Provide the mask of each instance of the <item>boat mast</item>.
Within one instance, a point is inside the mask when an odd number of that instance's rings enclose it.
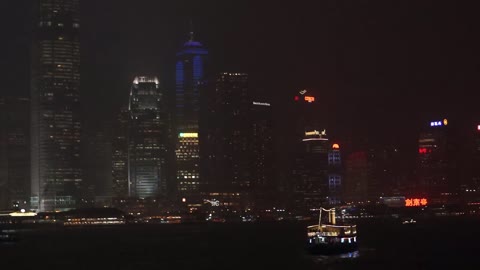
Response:
[[[322,209],[320,206],[320,210],[318,211],[320,211],[319,216],[319,228],[321,225],[321,219],[322,213]]]

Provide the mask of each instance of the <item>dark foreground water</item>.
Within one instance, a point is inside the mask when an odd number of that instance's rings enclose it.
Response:
[[[213,224],[130,226],[111,228],[77,228],[30,232],[23,235],[23,240],[15,244],[0,244],[0,269],[171,269],[383,269],[400,269],[404,270],[423,269],[480,269],[480,221],[457,219],[452,220],[440,219],[412,226],[377,224],[368,223],[359,225],[360,252],[342,257],[321,257],[308,255],[304,250],[305,234],[305,224],[295,223],[251,224]]]

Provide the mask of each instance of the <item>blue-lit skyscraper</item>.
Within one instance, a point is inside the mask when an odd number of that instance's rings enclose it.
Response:
[[[167,176],[166,171],[166,161],[168,122],[165,103],[165,96],[160,87],[159,80],[155,77],[136,77],[131,88],[129,107],[130,114],[128,139],[129,143],[128,156],[129,180],[129,196],[143,199],[156,197],[165,193]]]
[[[189,40],[184,44],[182,49],[177,53],[176,72],[176,102],[175,106],[176,118],[176,156],[177,160],[176,165],[176,183],[177,191],[180,196],[190,197],[199,193],[201,182],[199,173],[200,169],[199,143],[199,123],[200,101],[201,90],[205,83],[205,62],[208,52],[200,42],[194,41],[193,31],[191,32]],[[195,142],[187,141],[195,138]],[[187,139],[184,134],[189,134]]]
[[[177,53],[176,72],[176,110],[177,132],[198,132],[198,128],[200,105],[200,89],[204,83],[205,71],[205,62],[208,52],[200,42],[194,41],[193,32],[190,35],[190,39],[184,44],[182,49]]]

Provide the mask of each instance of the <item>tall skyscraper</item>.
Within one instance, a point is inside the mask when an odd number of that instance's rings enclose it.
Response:
[[[202,182],[200,174],[200,165],[199,144],[201,143],[199,133],[200,92],[205,82],[205,63],[208,52],[200,42],[194,40],[193,31],[189,39],[177,54],[176,71],[176,101],[175,105],[176,121],[176,128],[174,132],[177,138],[176,143],[176,183],[178,195],[182,197],[190,197],[193,195],[198,195],[201,188]],[[197,134],[196,140],[193,134]],[[184,134],[189,134],[188,138]]]
[[[33,46],[31,103],[31,186],[32,206],[40,211],[49,211],[72,208],[79,202],[83,182],[80,157],[80,81],[79,0],[38,0],[35,35]]]
[[[318,100],[319,97],[316,91],[303,89],[297,92],[292,99],[290,110],[293,117],[290,117],[292,129],[286,131],[288,144],[285,146],[290,158],[287,166],[291,166],[289,170],[291,178],[286,189],[290,191],[291,199],[291,207],[298,211],[308,211],[322,206],[328,204],[336,204],[340,199],[340,191],[342,183],[340,165],[339,149],[332,149],[333,145],[329,140],[324,128],[327,123],[327,112]]]
[[[243,208],[253,206],[255,202],[260,207],[265,207],[269,200],[266,195],[271,195],[275,188],[273,181],[273,152],[271,103],[254,93],[248,85],[248,75],[244,73],[222,73],[217,76],[214,88],[209,90],[208,114],[205,121],[206,134],[204,144],[205,164],[203,165],[206,179],[208,178],[210,193],[224,194],[224,198],[216,197],[222,202],[237,197],[236,201],[226,202],[231,207]]]
[[[269,100],[256,93],[251,93],[251,101],[249,113],[250,126],[249,131],[250,166],[254,193],[254,200],[256,204],[256,208],[267,208],[271,209],[275,204],[276,196],[278,192],[278,183],[274,181],[274,172],[273,121],[272,105]]]
[[[295,161],[292,176],[294,183],[294,208],[300,211],[307,211],[317,209],[323,205],[328,204],[329,187],[328,170],[330,143],[325,130],[312,130],[304,133],[304,138],[297,144],[298,148],[295,154]]]
[[[454,201],[460,185],[458,162],[462,153],[458,145],[459,141],[454,128],[451,122],[446,119],[431,122],[425,126],[420,134],[418,142],[418,156],[417,163],[418,189],[415,191],[427,197],[432,204],[439,203],[448,203]]]
[[[115,121],[112,132],[112,158],[111,156],[112,164],[112,185],[113,197],[118,198],[126,198],[128,195],[128,178],[129,180],[128,171],[128,127],[130,116],[129,112],[127,108],[122,108]]]
[[[167,111],[164,91],[160,87],[159,80],[155,77],[135,77],[131,88],[129,106],[130,117],[129,128],[129,141],[128,160],[129,166],[129,196],[144,199],[164,195],[166,188],[167,174],[166,170],[168,126]]]
[[[184,44],[182,49],[177,53],[176,72],[176,116],[177,132],[198,132],[200,104],[200,92],[205,79],[205,63],[208,52],[200,42],[194,40],[193,31],[190,35],[190,39]]]

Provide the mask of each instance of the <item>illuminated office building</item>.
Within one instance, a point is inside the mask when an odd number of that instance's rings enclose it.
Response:
[[[418,145],[417,173],[418,179],[418,187],[417,192],[429,198],[431,203],[448,203],[455,199],[460,184],[458,170],[458,160],[460,160],[460,153],[456,134],[452,124],[446,119],[431,122],[425,126],[419,136]]]
[[[80,79],[79,0],[39,0],[37,4],[35,36],[33,46],[31,104],[31,185],[32,207],[37,208],[41,211],[49,211],[73,208],[80,201],[83,182],[80,157]]]
[[[177,167],[177,171],[178,191],[182,194],[190,194],[199,191],[200,185],[200,169],[198,165],[199,155],[199,140],[198,133],[180,133],[178,136],[178,146],[176,152]]]
[[[338,147],[333,148],[334,143],[330,142],[328,137],[324,128],[327,122],[327,112],[325,107],[320,105],[318,92],[304,89],[296,92],[290,104],[290,118],[292,128],[286,131],[288,144],[286,146],[291,154],[287,163],[287,170],[290,176],[290,181],[286,183],[286,189],[290,194],[290,199],[291,207],[297,211],[308,211],[327,204],[338,204],[341,200],[342,180],[340,150]]]
[[[181,50],[177,53],[176,72],[176,103],[175,101],[176,127],[174,133],[177,139],[175,143],[176,161],[176,193],[181,197],[190,197],[193,195],[198,196],[200,191],[202,182],[200,174],[200,156],[199,152],[200,136],[197,135],[200,133],[199,126],[200,102],[201,90],[205,83],[205,63],[208,52],[200,42],[194,40],[193,32],[190,32],[190,38],[183,46]],[[182,136],[189,133],[188,137]],[[196,138],[192,137],[196,133]],[[192,155],[186,154],[191,153]]]
[[[130,117],[129,124],[129,144],[128,157],[129,179],[129,196],[143,199],[148,198],[153,198],[164,194],[166,190],[166,181],[167,177],[166,166],[166,157],[168,132],[166,107],[165,102],[165,94],[160,85],[159,80],[155,77],[135,77],[131,88],[129,106]]]
[[[304,133],[304,137],[301,141],[295,154],[294,169],[293,168],[292,178],[294,185],[293,189],[294,193],[294,208],[300,211],[310,211],[328,203],[329,190],[335,188],[329,186],[329,153],[331,146],[325,130],[312,130]],[[337,178],[332,174],[333,185],[337,184]]]

